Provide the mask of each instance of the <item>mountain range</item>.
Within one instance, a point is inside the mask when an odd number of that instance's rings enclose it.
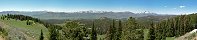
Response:
[[[43,11],[3,11],[1,12],[0,13],[1,14],[5,14],[3,15],[8,14],[20,14],[30,16],[41,19],[97,19],[103,17],[112,18],[116,19],[120,19],[124,18],[133,17],[137,18],[149,16],[167,16],[163,14],[152,13],[148,12],[139,13],[135,13],[127,11],[123,12],[119,12],[105,11],[87,11],[73,12],[57,12]]]

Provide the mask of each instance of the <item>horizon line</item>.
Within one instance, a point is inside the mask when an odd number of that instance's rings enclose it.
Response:
[[[150,13],[154,13],[156,12],[145,11],[139,12],[127,11],[112,11],[100,10],[89,10],[77,11],[55,11],[43,10],[30,10],[26,11],[22,10],[3,10],[5,11],[0,11],[0,12],[13,11],[26,12],[37,12],[41,11],[50,12],[59,12],[72,13],[77,12],[90,11],[94,11],[98,12],[96,11],[109,12],[125,12],[138,13],[145,13],[146,12]],[[162,15],[186,15],[190,14],[197,13],[197,12],[191,12],[193,13],[188,13],[176,14],[166,14],[168,13]],[[159,14],[161,13],[157,13],[155,14]]]

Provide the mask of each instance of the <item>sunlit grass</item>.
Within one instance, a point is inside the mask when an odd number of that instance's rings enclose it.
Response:
[[[21,31],[28,35],[30,37],[34,38],[39,39],[40,33],[42,28],[44,35],[45,38],[48,38],[49,34],[49,32],[46,27],[45,27],[41,24],[35,22],[35,24],[29,25],[26,24],[26,21],[22,21],[13,19],[8,20],[6,19],[4,20],[0,19],[0,21],[5,23],[5,24],[10,26],[7,28],[13,29],[11,28],[16,28],[21,29],[17,31]]]

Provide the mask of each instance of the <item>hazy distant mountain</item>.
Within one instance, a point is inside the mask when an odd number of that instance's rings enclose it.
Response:
[[[139,18],[137,17],[153,16],[159,16],[162,14],[150,13],[134,13],[126,11],[127,12],[115,12],[109,11],[111,12],[103,11],[87,11],[73,12],[55,12],[41,11],[34,11],[30,12],[16,11],[2,11],[4,12],[0,12],[0,14],[19,14],[26,15],[38,18],[43,19],[96,19],[101,17],[116,18],[120,19],[121,18],[135,17]]]

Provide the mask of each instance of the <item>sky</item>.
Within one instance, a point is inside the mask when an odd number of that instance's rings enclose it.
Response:
[[[189,14],[197,12],[197,0],[0,0],[0,11],[46,11],[63,12],[68,12],[85,11],[91,10],[102,11],[113,11],[117,12],[130,11],[135,13],[139,13],[147,11],[160,14]]]

